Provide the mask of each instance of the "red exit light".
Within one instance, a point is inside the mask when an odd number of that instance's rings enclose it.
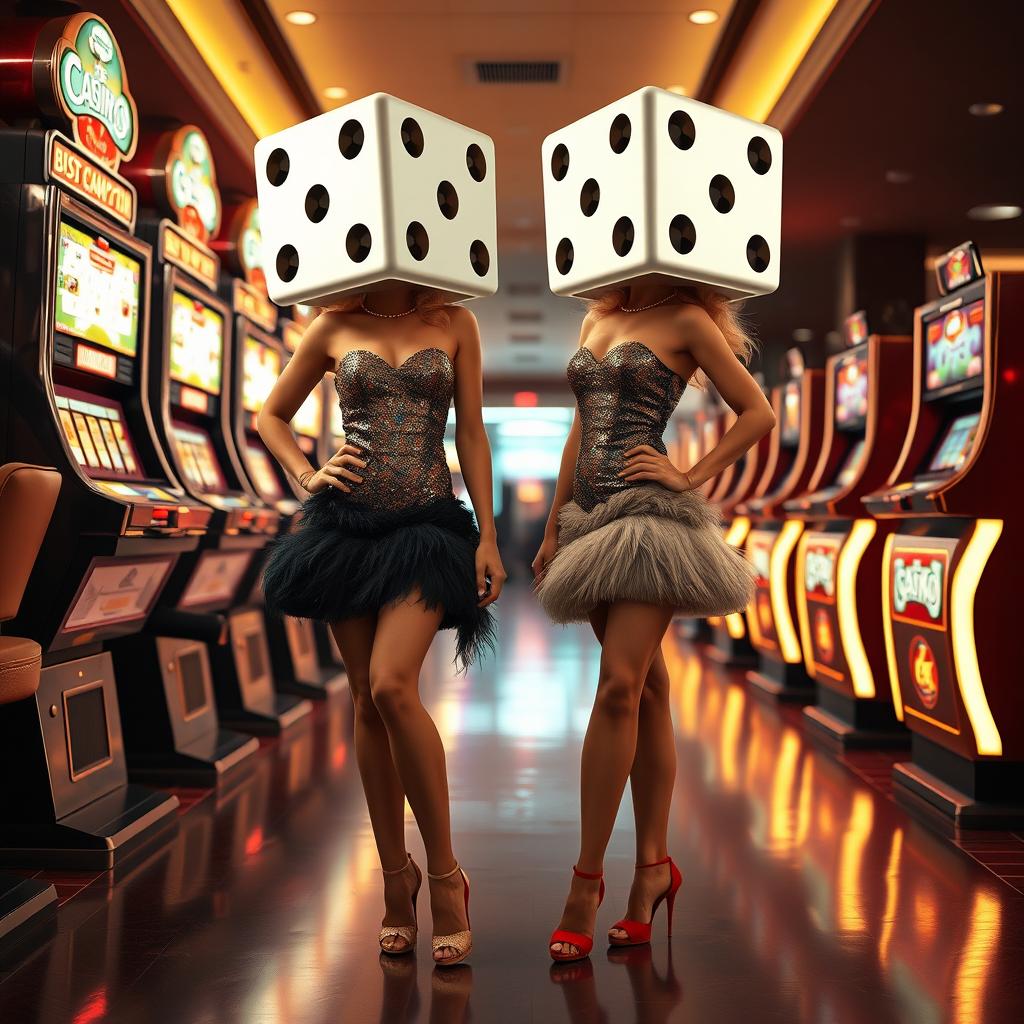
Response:
[[[538,396],[536,392],[530,391],[519,391],[514,394],[513,399],[514,406],[519,407],[536,407],[538,404]]]

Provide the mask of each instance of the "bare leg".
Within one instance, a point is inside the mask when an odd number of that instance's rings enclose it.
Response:
[[[597,694],[584,743],[581,766],[581,844],[577,865],[584,873],[602,872],[604,853],[612,831],[617,811],[636,753],[640,702],[645,680],[673,613],[671,608],[636,602],[614,602],[608,606],[604,627],[604,637]],[[559,928],[591,935],[598,902],[599,882],[574,877]],[[575,954],[575,947],[563,948],[563,943],[553,943],[552,951]]]
[[[670,681],[660,645],[647,675],[641,697],[636,752],[630,772],[630,781],[636,833],[636,864],[651,864],[667,857],[667,829],[676,770],[676,754],[669,699]],[[668,864],[636,872],[630,894],[625,917],[630,920],[648,921],[654,900],[669,886],[670,872]],[[598,640],[603,645],[607,608],[599,608],[591,615],[591,623]],[[626,939],[626,933],[618,929],[609,929],[609,938]]]
[[[419,679],[422,663],[441,621],[442,611],[426,609],[416,594],[380,611],[370,665],[371,694],[389,735],[394,761],[424,841],[430,874],[446,874],[457,865],[451,846],[448,790],[444,749],[435,725],[420,700]],[[462,878],[457,872],[446,879],[429,881],[435,934],[449,934],[467,929]],[[458,952],[448,947],[435,951],[434,957],[437,962],[453,958]]]
[[[412,869],[395,873],[408,863],[405,840],[404,812],[405,794],[393,760],[387,731],[371,697],[370,684],[370,660],[376,627],[374,616],[337,622],[331,627],[346,667],[354,709],[354,739],[356,756],[382,869],[389,873],[384,876],[385,910],[382,925],[409,925],[415,922],[410,900],[419,878]],[[394,952],[400,952],[409,945],[400,936],[384,939],[384,946]]]

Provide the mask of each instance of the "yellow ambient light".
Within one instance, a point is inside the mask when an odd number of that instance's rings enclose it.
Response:
[[[1002,741],[988,703],[979,667],[974,628],[974,602],[977,588],[989,558],[1002,533],[1004,523],[1000,520],[978,520],[953,576],[951,587],[951,614],[950,629],[955,667],[962,699],[975,736],[978,753],[984,755],[1002,755]]]
[[[797,549],[795,571],[795,580],[797,613],[801,639],[805,656],[805,666],[810,678],[816,678],[816,665],[810,625],[810,617],[806,591],[806,551],[811,534],[805,532],[799,541]]]
[[[788,594],[788,576],[789,560],[804,529],[804,523],[799,520],[788,520],[784,524],[771,552],[769,586],[773,618],[783,659],[786,663],[795,664],[802,661],[801,647],[790,612]]]
[[[901,693],[893,633],[890,599],[890,581],[892,556],[897,534],[890,534],[886,540],[883,553],[882,568],[882,597],[883,631],[894,711],[898,720],[904,722],[904,710]]]
[[[868,518],[854,522],[847,540],[840,552],[837,565],[837,613],[840,635],[853,689],[856,697],[863,699],[873,698],[876,693],[875,683],[860,631],[856,603],[856,581],[860,562],[877,529],[876,523]]]

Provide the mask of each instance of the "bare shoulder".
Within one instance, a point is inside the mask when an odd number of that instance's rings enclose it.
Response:
[[[600,318],[593,309],[588,309],[584,317],[581,325],[579,343],[582,346]]]
[[[452,327],[458,332],[469,330],[478,329],[478,323],[474,313],[468,308],[462,305],[454,304],[448,304],[444,308],[450,319]]]
[[[703,306],[692,303],[682,303],[673,310],[672,317],[674,328],[679,331],[685,345],[716,337],[720,332],[714,321],[708,312]]]

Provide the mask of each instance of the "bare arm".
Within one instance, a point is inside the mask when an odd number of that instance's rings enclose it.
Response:
[[[321,314],[307,329],[295,353],[276,382],[257,417],[257,428],[265,444],[287,473],[312,493],[330,485],[349,493],[351,487],[342,481],[360,483],[362,479],[345,467],[366,465],[355,457],[360,452],[348,444],[337,453],[323,469],[311,466],[296,441],[290,425],[292,419],[312,390],[320,385],[326,372],[333,368],[327,347],[332,321],[329,314]]]
[[[775,426],[775,416],[769,403],[752,377],[732,351],[721,332],[706,313],[691,306],[682,309],[679,315],[684,347],[715,386],[726,403],[736,414],[736,420],[711,451],[686,471],[679,470],[666,457],[649,446],[642,445],[626,453],[627,467],[620,475],[630,481],[654,480],[676,491],[696,489],[736,461]]]
[[[482,414],[482,357],[479,330],[475,316],[468,310],[457,306],[452,312],[452,322],[458,342],[455,363],[456,374],[454,399],[456,420],[455,441],[460,464],[480,530],[480,543],[477,553],[477,586],[481,607],[490,604],[499,597],[505,578],[505,572],[498,553],[493,508],[492,458]]]

